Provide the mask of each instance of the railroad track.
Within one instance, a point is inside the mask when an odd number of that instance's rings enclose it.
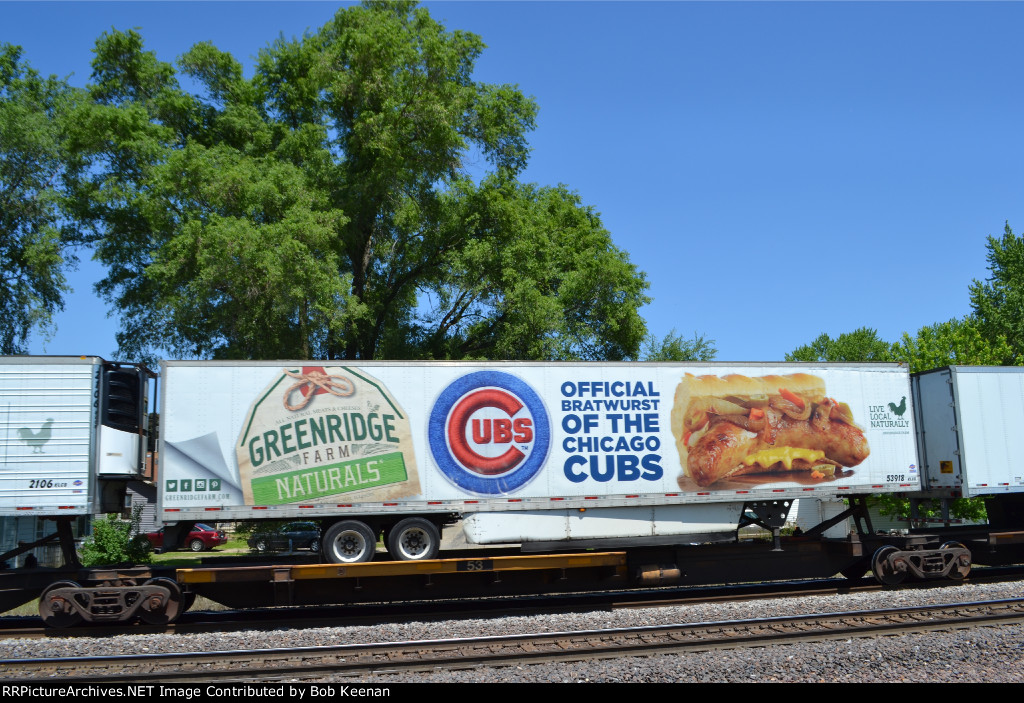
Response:
[[[6,684],[55,679],[63,684],[104,683],[246,682],[292,680],[316,680],[326,676],[355,677],[421,670],[457,669],[610,658],[769,645],[807,641],[953,629],[1024,621],[1024,599],[1002,600],[733,621],[440,640],[428,640],[302,648],[46,659],[0,660]]]

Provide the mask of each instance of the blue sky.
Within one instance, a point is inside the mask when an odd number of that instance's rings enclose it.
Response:
[[[875,327],[885,339],[969,312],[968,284],[987,275],[985,236],[1002,234],[1004,222],[1024,229],[1024,151],[1021,32],[1024,27],[1024,3],[822,2],[426,2],[431,14],[452,29],[472,30],[488,44],[474,75],[479,81],[517,84],[540,104],[538,127],[529,140],[534,150],[524,179],[543,184],[566,183],[597,211],[617,244],[648,277],[653,302],[642,311],[653,334],[700,332],[716,341],[719,361],[773,361],[824,332],[834,335],[863,326]],[[172,61],[196,42],[209,40],[251,68],[253,56],[281,33],[288,38],[319,27],[343,4],[326,2],[0,2],[0,40],[21,45],[32,67],[86,84],[93,43],[103,30],[137,28],[161,60]],[[32,353],[116,356],[116,321],[91,291],[102,270],[85,255],[53,339],[32,338]]]

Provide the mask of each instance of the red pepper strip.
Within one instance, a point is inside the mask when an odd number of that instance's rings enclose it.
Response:
[[[753,420],[757,420],[764,417],[764,411],[759,408],[754,407],[750,409],[749,418]]]
[[[787,400],[798,406],[801,411],[804,410],[805,406],[804,400],[787,389],[780,387],[779,392],[782,397]]]
[[[684,446],[688,446],[689,445],[689,441],[692,434],[691,430],[684,433],[683,438]]]

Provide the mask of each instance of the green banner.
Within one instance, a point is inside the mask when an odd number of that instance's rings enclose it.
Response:
[[[274,505],[319,500],[325,498],[406,481],[408,476],[402,452],[395,452],[358,459],[351,459],[338,463],[291,471],[253,479],[252,490],[255,505]]]

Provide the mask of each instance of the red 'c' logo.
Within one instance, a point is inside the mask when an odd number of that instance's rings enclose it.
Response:
[[[447,425],[447,438],[452,455],[467,469],[478,474],[490,476],[503,474],[518,466],[528,456],[519,446],[529,445],[534,439],[533,419],[527,410],[523,417],[516,417],[525,407],[521,401],[506,391],[494,388],[485,388],[469,393],[457,402],[450,412]],[[492,447],[487,456],[474,447]],[[503,453],[497,454],[501,447],[508,445]]]

